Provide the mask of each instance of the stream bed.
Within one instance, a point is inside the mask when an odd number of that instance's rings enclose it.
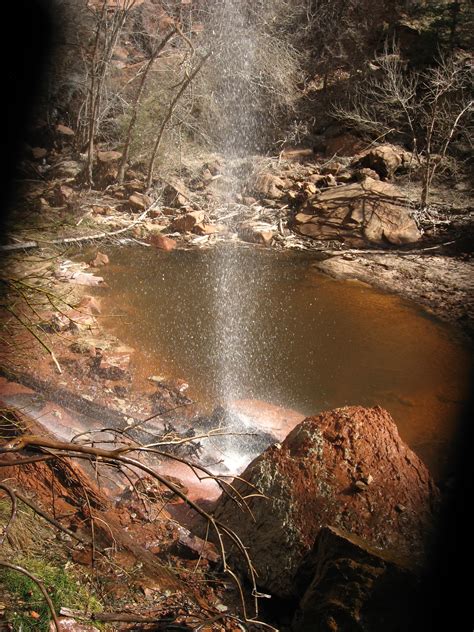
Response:
[[[451,326],[441,323],[408,302],[356,282],[334,280],[316,271],[312,255],[228,246],[221,248],[165,252],[138,247],[109,249],[110,265],[101,271],[110,288],[103,295],[103,324],[123,341],[135,348],[135,371],[139,379],[155,376],[182,378],[190,384],[189,395],[207,410],[236,403],[262,411],[285,409],[290,426],[305,416],[343,405],[383,406],[392,414],[403,439],[421,456],[436,478],[445,475],[460,414],[469,395],[470,352]]]

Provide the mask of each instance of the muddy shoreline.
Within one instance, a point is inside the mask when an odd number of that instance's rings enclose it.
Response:
[[[473,300],[474,284],[474,271],[472,263],[455,258],[441,255],[397,254],[388,252],[383,254],[350,254],[330,255],[314,263],[317,269],[333,278],[359,281],[377,289],[394,294],[419,306],[428,313],[451,325],[472,342],[474,334],[474,304]]]

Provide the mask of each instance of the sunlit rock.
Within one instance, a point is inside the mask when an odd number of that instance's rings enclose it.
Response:
[[[408,201],[396,186],[367,177],[363,181],[346,184],[322,191],[309,198],[303,206],[296,221],[297,225],[303,214],[313,216],[296,229],[302,234],[319,240],[341,239],[355,245],[361,245],[365,242],[380,244],[387,243],[398,245],[415,242],[420,239],[421,234],[411,214]]]
[[[423,463],[403,442],[389,413],[380,408],[344,407],[309,418],[298,424],[281,444],[273,445],[251,463],[241,476],[264,494],[265,498],[251,498],[248,502],[254,519],[237,510],[232,499],[222,496],[217,506],[216,517],[236,532],[245,544],[258,574],[258,583],[265,590],[285,598],[295,596],[295,578],[301,561],[312,548],[316,537],[324,526],[335,526],[363,538],[370,546],[385,550],[389,549],[418,561],[422,560],[429,543],[431,530],[438,501],[438,491]],[[234,483],[241,494],[249,493],[249,486],[237,479]],[[355,486],[358,481],[365,483],[363,491]]]
[[[351,164],[355,167],[369,168],[373,170],[384,180],[392,178],[397,170],[401,167],[409,164],[412,159],[412,154],[401,147],[389,144],[384,144],[374,147],[372,147],[360,153],[354,157]]]

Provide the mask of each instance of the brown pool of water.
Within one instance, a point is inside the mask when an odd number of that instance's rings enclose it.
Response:
[[[294,419],[344,405],[383,406],[393,415],[403,439],[421,456],[436,477],[444,475],[463,405],[469,396],[470,352],[449,326],[440,323],[410,303],[359,283],[333,280],[316,271],[311,256],[258,249],[226,248],[165,253],[152,249],[131,247],[110,250],[111,264],[102,272],[110,288],[103,298],[103,323],[125,342],[136,348],[135,367],[140,379],[155,375],[185,379],[191,386],[189,395],[209,408],[236,400],[257,400],[296,411]]]

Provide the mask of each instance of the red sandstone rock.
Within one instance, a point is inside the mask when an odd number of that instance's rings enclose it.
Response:
[[[211,235],[220,233],[225,231],[225,227],[221,225],[215,224],[196,224],[193,229],[193,232],[199,235]]]
[[[395,245],[415,242],[420,239],[421,234],[410,212],[409,203],[398,188],[391,184],[366,177],[363,181],[346,184],[320,192],[308,199],[301,210],[304,215],[313,215],[312,219],[298,226],[298,233],[317,239],[344,239],[355,245],[361,245],[366,241],[379,244],[388,242]]]
[[[149,197],[142,193],[136,192],[129,196],[129,200],[130,206],[134,209],[141,211],[146,209],[151,205],[151,201]]]
[[[407,152],[401,147],[389,144],[383,144],[376,147],[372,147],[362,152],[354,157],[351,164],[356,167],[369,168],[374,170],[383,179],[391,179],[397,170],[404,164],[408,164],[411,159],[411,154]]]
[[[393,557],[369,546],[361,539],[334,528],[322,528],[317,537],[314,548],[301,568],[298,579],[304,594],[291,627],[294,632],[306,632],[324,630],[357,630],[361,632],[391,632],[416,629],[414,617],[421,595],[418,573],[409,560]]]
[[[57,124],[59,125],[56,125],[56,132],[63,136],[71,137],[75,135],[75,132],[69,127],[61,124]]]
[[[198,224],[203,224],[205,219],[205,214],[201,211],[191,211],[180,217],[174,220],[172,227],[173,230],[181,232],[185,232],[193,230]]]
[[[285,182],[277,175],[270,173],[264,173],[257,177],[254,184],[253,189],[259,198],[267,198],[273,200],[282,199],[285,195]]]
[[[369,546],[394,550],[415,560],[422,559],[427,545],[439,494],[424,464],[403,442],[389,413],[380,408],[345,407],[306,419],[289,434],[282,444],[272,446],[250,464],[241,476],[265,494],[266,498],[249,498],[248,503],[255,520],[236,511],[235,503],[225,496],[221,497],[215,512],[216,518],[235,530],[249,550],[250,557],[257,570],[259,586],[282,598],[295,596],[295,576],[303,557],[310,551],[321,527],[335,526],[364,539]],[[235,480],[234,485],[243,494],[249,491],[244,482]]]
[[[99,267],[107,265],[109,262],[109,258],[106,254],[99,252],[98,252],[95,257],[90,263],[91,266],[95,267]]]
[[[175,249],[177,244],[175,240],[171,238],[165,236],[158,233],[151,233],[148,239],[149,243],[155,247],[159,249],[163,250],[167,252],[171,251]]]
[[[35,160],[39,160],[43,158],[48,154],[48,150],[44,148],[40,147],[35,147],[31,149],[31,151],[32,155]]]

